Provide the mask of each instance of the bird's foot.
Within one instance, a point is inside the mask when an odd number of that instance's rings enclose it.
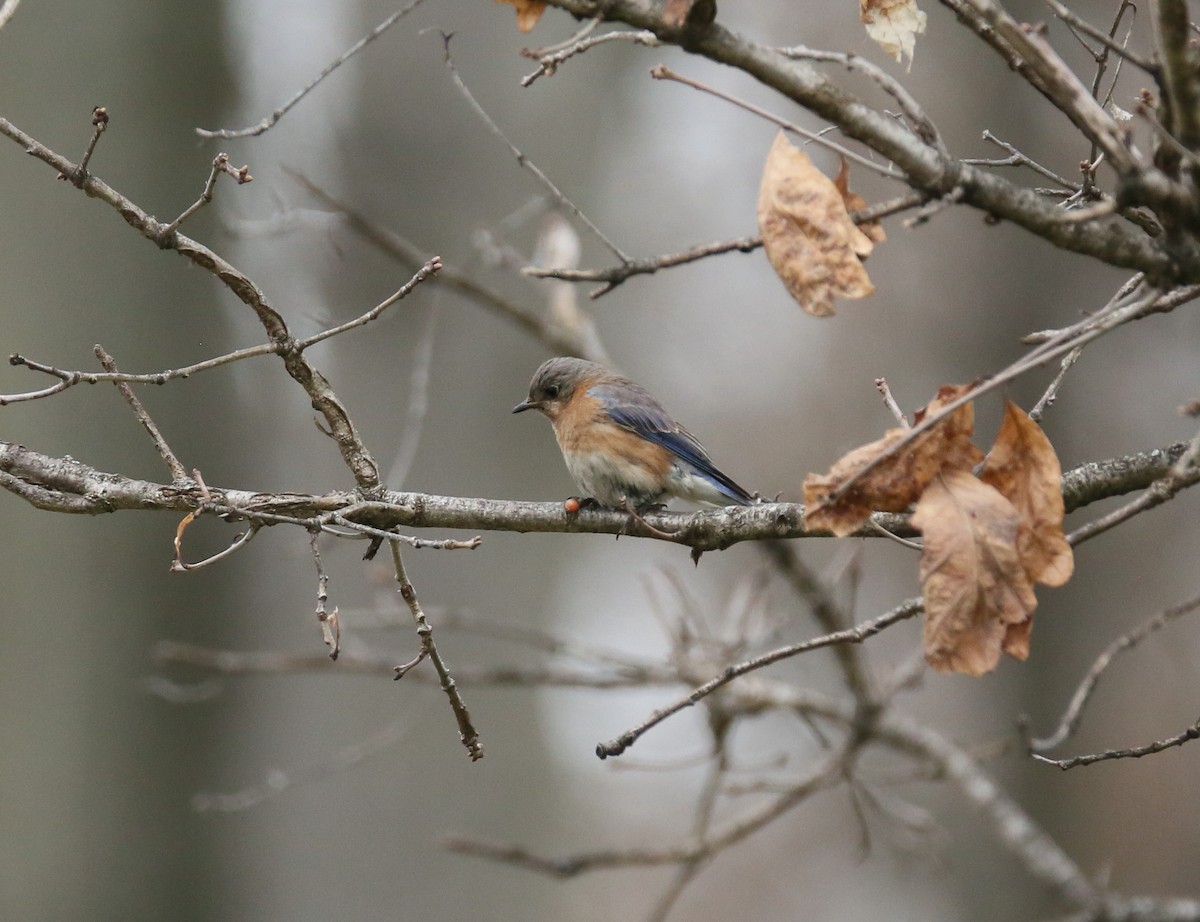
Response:
[[[653,535],[666,540],[673,540],[675,535],[656,528],[648,523],[643,516],[644,512],[658,511],[666,508],[666,504],[660,503],[652,503],[644,506],[639,509],[632,504],[627,497],[621,496],[621,507],[630,516],[622,533],[626,533],[635,521]]]

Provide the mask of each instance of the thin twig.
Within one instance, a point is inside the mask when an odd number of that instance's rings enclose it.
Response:
[[[885,177],[895,179],[903,179],[902,175],[889,166],[883,166],[838,143],[825,138],[821,133],[809,131],[758,106],[727,93],[676,73],[663,65],[657,65],[651,69],[651,76],[655,79],[663,79],[677,82],[709,94],[730,103],[769,121],[785,130],[803,137],[812,142],[825,147]]]
[[[982,139],[990,142],[1000,147],[1009,153],[1009,157],[999,160],[972,158],[964,158],[960,162],[964,164],[990,167],[1007,166],[1028,167],[1044,177],[1066,189],[1074,191],[1080,189],[1080,184],[1066,179],[1028,156],[1011,144],[999,138],[986,128],[982,134]]]
[[[68,180],[78,187],[81,187],[84,180],[88,175],[88,166],[101,136],[107,129],[109,122],[109,115],[105,107],[97,106],[92,109],[92,124],[94,128],[93,134],[79,163],[73,170],[60,172],[58,178]]]
[[[1088,522],[1067,536],[1068,543],[1075,545],[1091,539],[1113,528],[1136,515],[1154,508],[1168,501],[1181,491],[1200,482],[1200,432],[1190,444],[1188,449],[1171,467],[1164,476],[1152,483],[1139,496],[1098,519]]]
[[[1126,44],[1117,42],[1112,36],[1081,18],[1058,0],[1044,0],[1059,18],[1073,28],[1089,36],[1134,65],[1152,75],[1157,75],[1160,70],[1158,65],[1134,52],[1130,51]],[[1126,7],[1133,7],[1131,3],[1123,3],[1114,29]]]
[[[571,36],[559,42],[537,48],[524,48],[520,53],[524,57],[536,60],[571,46],[590,35],[605,21],[602,15],[596,15],[586,20],[581,28]]]
[[[181,224],[202,208],[212,202],[217,179],[221,173],[225,173],[233,177],[239,185],[252,182],[254,178],[250,175],[248,165],[237,169],[231,166],[228,153],[221,152],[214,158],[209,176],[199,198],[179,215],[176,219],[165,226],[163,233],[169,235],[175,232]]]
[[[495,136],[500,139],[515,157],[519,165],[527,169],[550,193],[556,202],[580,220],[604,246],[608,248],[621,263],[629,262],[629,257],[596,226],[549,178],[546,174],[512,143],[473,95],[457,71],[450,52],[450,35],[443,33],[444,60],[454,84],[473,110]]]
[[[296,342],[296,348],[303,351],[326,339],[367,324],[376,319],[389,307],[403,299],[420,284],[443,268],[440,257],[434,256],[426,261],[411,279],[390,296],[370,310],[355,319]]]
[[[424,319],[408,364],[408,398],[401,428],[401,443],[385,480],[394,489],[402,487],[407,480],[419,448],[429,405],[429,384],[432,374],[435,332],[440,311],[440,291],[435,289],[433,301]]]
[[[907,417],[896,402],[884,377],[875,378],[875,386],[881,395],[885,405],[902,427],[906,428],[910,427],[910,423]]]
[[[716,752],[696,803],[694,820],[692,826],[692,837],[702,842],[711,832],[715,807],[723,786],[723,781],[729,768],[729,757],[727,748],[728,730],[727,726],[713,731],[713,744]],[[680,865],[666,891],[662,893],[648,917],[646,922],[664,922],[688,885],[716,854],[710,853],[695,858]]]
[[[899,81],[869,60],[856,54],[818,50],[802,46],[793,46],[780,49],[781,53],[788,57],[840,64],[850,71],[864,74],[874,81],[895,100],[904,116],[912,123],[911,128],[921,140],[935,149],[942,158],[950,159],[950,154],[943,141],[937,128],[917,100]]]
[[[192,798],[192,808],[198,812],[212,811],[229,813],[247,810],[288,790],[338,775],[373,756],[393,747],[408,734],[413,720],[407,716],[389,724],[365,739],[342,748],[329,759],[285,771],[276,768],[270,771],[265,781],[231,793],[197,792]]]
[[[1058,392],[1067,373],[1082,355],[1083,346],[1078,346],[1062,359],[1059,371],[1051,382],[1042,396],[1028,414],[1031,420],[1039,422],[1047,409],[1051,407],[1057,398]]]
[[[752,252],[762,246],[761,235],[699,245],[677,253],[640,259],[633,259],[626,263],[602,269],[580,269],[561,267],[524,267],[521,273],[536,278],[549,278],[572,282],[602,282],[601,286],[589,293],[589,298],[595,299],[607,293],[632,276],[648,274],[729,252]],[[927,199],[921,193],[908,193],[849,214],[851,220],[860,225],[919,206]]]
[[[662,44],[652,32],[620,30],[589,38],[582,37],[561,47],[545,53],[538,57],[539,69],[524,77],[521,81],[522,87],[529,87],[542,76],[552,76],[562,63],[598,45],[615,41],[626,41],[650,47],[658,47]],[[583,35],[595,28],[596,20],[591,20],[591,27],[580,31]]]
[[[691,840],[672,846],[616,849],[579,854],[557,859],[543,857],[519,846],[458,837],[448,837],[442,841],[442,846],[451,851],[515,865],[557,878],[567,878],[602,869],[688,864],[716,854],[745,839],[817,792],[839,782],[843,777],[845,754],[839,753],[821,762],[781,795],[699,840]]]
[[[183,561],[177,547],[177,554],[171,565],[172,572],[188,572],[212,565],[230,556],[245,547],[257,534],[259,530],[264,527],[263,523],[253,522],[248,525],[246,531],[235,536],[234,540],[224,549],[204,559],[191,563]]]
[[[1176,606],[1165,609],[1141,625],[1117,638],[1097,657],[1078,686],[1056,729],[1046,737],[1028,738],[1027,743],[1031,755],[1041,754],[1063,743],[1074,734],[1082,720],[1083,712],[1102,675],[1117,655],[1134,647],[1148,636],[1177,619],[1200,609],[1200,595]]]
[[[1200,286],[1190,286],[1163,293],[1151,291],[1128,300],[1116,299],[1104,310],[1072,327],[1066,328],[981,384],[956,399],[912,428],[907,435],[877,455],[829,494],[826,503],[836,502],[870,471],[896,455],[915,439],[960,407],[991,391],[1001,387],[1017,377],[1090,342],[1127,323],[1155,313],[1167,312],[1200,296]]]
[[[278,353],[281,347],[276,343],[265,343],[232,352],[181,368],[141,374],[123,373],[96,373],[73,370],[66,370],[32,360],[19,354],[9,356],[9,363],[14,366],[20,366],[59,378],[61,383],[45,389],[9,395],[0,395],[0,406],[12,403],[45,397],[79,384],[95,384],[105,382],[139,383],[161,385],[171,380],[187,378],[194,374],[247,358]]]
[[[174,453],[140,401],[126,382],[116,381],[115,385],[153,441],[160,456],[172,474],[173,482],[184,483],[190,480],[186,469]],[[97,344],[94,348],[95,354],[107,372],[116,374],[117,370],[115,360],[104,349],[101,345]]]
[[[455,681],[435,645],[432,628],[428,621],[406,572],[397,541],[390,541],[390,545],[396,581],[400,586],[400,593],[409,608],[417,627],[417,633],[437,674],[441,688],[446,694],[458,725],[460,738],[472,761],[477,761],[483,757],[483,747]],[[404,672],[398,672],[397,680]]]
[[[1139,758],[1160,752],[1200,738],[1200,720],[1175,736],[1132,748],[1110,750],[1058,760],[1036,753],[1031,753],[1032,759],[1047,764],[1054,765],[1064,770],[1105,761],[1127,758]]]
[[[324,569],[321,558],[318,541],[320,531],[313,529],[310,533],[310,547],[318,577],[317,600],[315,613],[322,629],[323,641],[329,649],[328,654],[330,659],[336,661],[340,652],[340,621],[337,606],[331,613],[327,611],[328,591],[329,578]]]
[[[806,602],[820,629],[826,632],[826,637],[841,635],[848,630],[854,630],[852,614],[847,608],[839,604],[824,581],[810,569],[792,546],[782,541],[761,542],[760,549],[798,597]],[[848,687],[861,707],[873,707],[878,699],[875,682],[855,641],[850,643],[839,641],[833,643],[833,649]],[[779,649],[763,656],[783,658]],[[766,665],[777,660],[771,657],[760,665]]]
[[[439,272],[434,281],[434,285],[444,285],[500,317],[514,324],[540,341],[553,353],[581,357],[602,364],[610,364],[607,355],[592,338],[584,337],[578,330],[566,328],[517,302],[506,298],[450,265]],[[425,258],[425,251],[399,235],[366,217],[363,213],[331,195],[299,172],[284,168],[286,172],[302,185],[309,194],[343,216],[353,230],[381,251],[412,268],[418,267]]]
[[[412,0],[408,5],[396,11],[322,70],[318,76],[265,118],[255,125],[240,129],[195,129],[196,134],[203,138],[210,139],[216,138],[229,139],[255,137],[264,133],[272,127],[310,92],[334,71],[394,25],[398,21],[418,6],[424,0]]]
[[[722,674],[697,687],[690,693],[669,706],[655,711],[650,717],[614,739],[597,745],[596,754],[601,759],[622,754],[650,729],[674,714],[695,704],[713,692],[740,676],[784,659],[822,647],[840,644],[858,644],[892,625],[921,613],[925,607],[920,599],[910,599],[885,614],[851,628],[776,649],[743,662],[726,667]]]
[[[278,342],[270,342],[238,350],[181,368],[141,374],[115,372],[97,373],[62,369],[32,360],[19,354],[9,356],[9,363],[60,378],[60,383],[44,389],[16,394],[0,395],[0,406],[18,402],[47,397],[79,384],[116,383],[138,383],[160,385],[172,380],[187,378],[194,374],[252,357],[283,353],[285,346]],[[385,309],[403,298],[419,283],[443,268],[438,256],[426,262],[409,282],[382,303],[355,320],[326,330],[293,344],[294,348],[302,351],[319,342],[367,323],[377,318]]]
[[[872,516],[867,519],[865,524],[874,529],[882,536],[911,550],[923,551],[924,547],[921,543],[901,537],[889,531]]]
[[[754,236],[700,245],[674,254],[642,259],[628,259],[620,265],[605,269],[593,270],[568,268],[526,267],[521,270],[524,275],[536,278],[550,278],[573,282],[603,282],[603,286],[590,294],[591,299],[597,298],[611,290],[633,275],[644,274],[653,274],[662,269],[670,268],[727,252],[752,252],[762,246],[762,237]]]
[[[901,223],[904,228],[910,230],[926,223],[935,215],[959,203],[963,199],[964,191],[962,187],[957,186],[948,193],[937,198],[926,201]]]
[[[416,549],[471,550],[478,549],[482,542],[482,537],[478,535],[468,540],[450,539],[426,539],[385,530],[349,520],[346,516],[347,510],[328,514],[329,521],[364,535],[395,543],[404,543]],[[373,506],[381,509],[384,504],[374,503],[358,504],[364,508]],[[338,534],[323,526],[322,530],[332,534]]]

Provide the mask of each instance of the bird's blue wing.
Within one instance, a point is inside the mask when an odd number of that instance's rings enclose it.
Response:
[[[699,441],[670,417],[654,397],[634,381],[594,385],[586,393],[600,401],[608,415],[615,423],[649,441],[662,446],[689,465],[732,502],[749,505],[754,501],[747,491],[716,467]]]

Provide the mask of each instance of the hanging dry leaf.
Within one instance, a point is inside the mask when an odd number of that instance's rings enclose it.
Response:
[[[499,3],[507,3],[513,5],[516,9],[518,29],[522,32],[528,32],[533,29],[541,17],[546,7],[546,0],[495,0]]]
[[[978,676],[995,668],[1003,651],[1023,660],[1028,655],[1031,618],[1037,602],[1017,550],[1019,515],[1011,503],[994,488],[963,470],[947,469],[931,482],[916,505],[912,523],[924,533],[924,548],[919,565],[926,612],[924,643],[926,661],[936,669]]]
[[[915,37],[926,30],[926,14],[918,9],[914,0],[860,0],[860,21],[865,25],[868,35],[899,63],[907,57],[911,69],[915,45]]]
[[[834,181],[848,213],[867,208],[867,202],[859,195],[849,189],[849,164],[843,155],[840,159],[840,169]],[[886,235],[880,221],[876,220],[861,223],[856,226],[875,244],[886,242]]]
[[[837,461],[826,475],[808,474],[804,480],[805,524],[807,528],[827,529],[840,537],[853,532],[875,511],[903,511],[920,496],[932,479],[944,468],[970,470],[983,456],[970,441],[973,430],[973,405],[967,402],[929,430],[915,437],[894,456],[882,462],[860,477],[860,472],[912,433],[908,428],[889,429],[882,439],[855,449]],[[914,414],[916,423],[937,412],[973,389],[972,385],[943,385],[933,401]],[[855,482],[836,499],[830,497],[853,478]]]
[[[1069,580],[1073,571],[1073,553],[1063,534],[1064,505],[1061,490],[1061,465],[1051,444],[1038,425],[1023,410],[1007,400],[1003,423],[979,477],[994,487],[1012,503],[1020,515],[1021,531],[1018,540],[1018,549],[1022,563],[1030,580],[1050,586],[1061,586]]]
[[[763,172],[757,208],[758,224],[768,259],[794,299],[813,316],[832,316],[834,301],[837,297],[857,299],[875,292],[861,262],[874,249],[871,239],[852,223],[838,188],[814,166],[807,154],[792,145],[781,131],[770,149]]]

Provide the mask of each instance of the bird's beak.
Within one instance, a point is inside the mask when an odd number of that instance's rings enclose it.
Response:
[[[512,412],[514,414],[526,411],[526,410],[538,408],[538,404],[532,401],[528,397],[513,407]]]

